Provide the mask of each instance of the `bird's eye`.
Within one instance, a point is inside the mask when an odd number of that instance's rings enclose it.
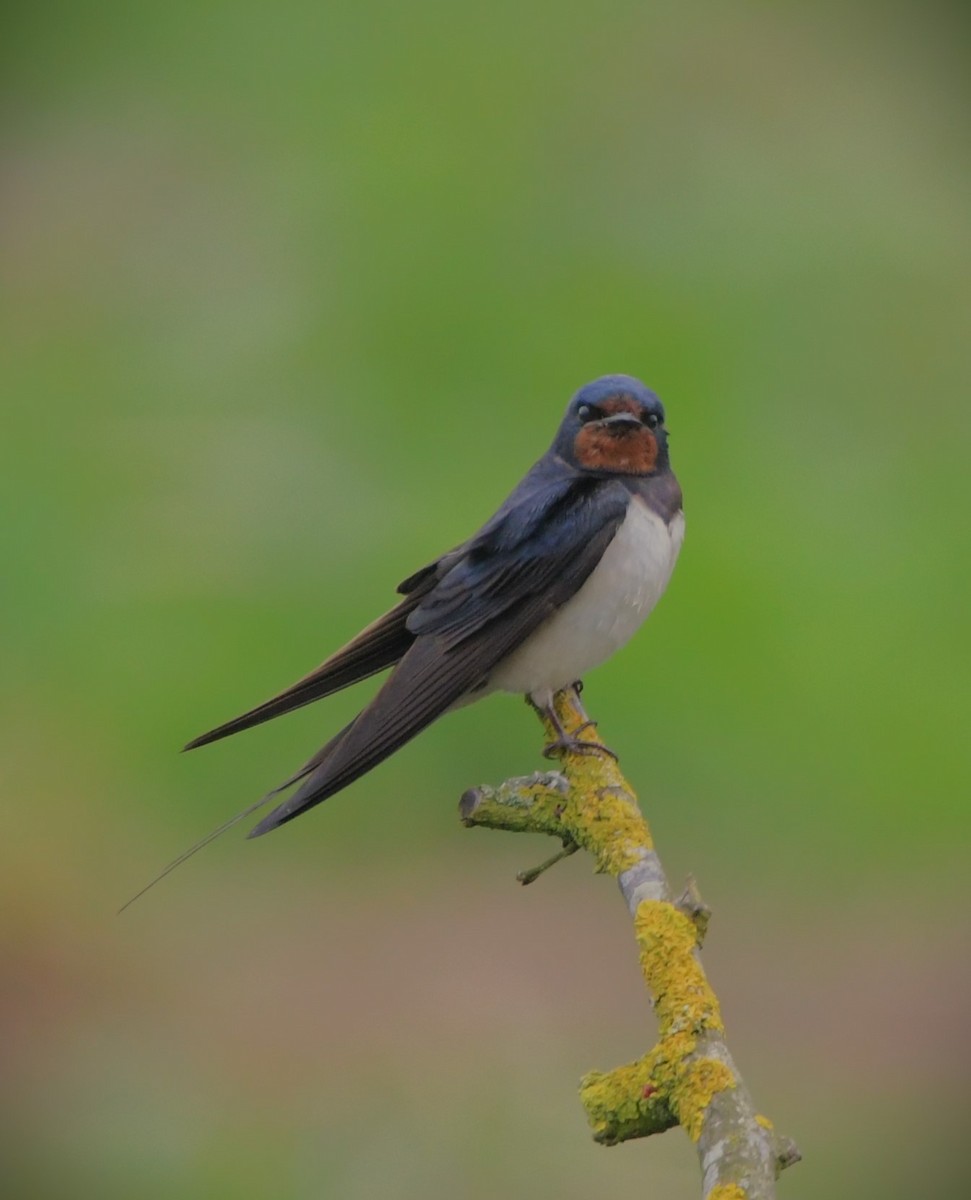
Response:
[[[593,410],[590,405],[585,404],[578,406],[577,415],[581,422],[585,422],[590,419],[593,413]]]
[[[654,413],[646,413],[643,418],[643,423],[650,429],[656,429],[660,423],[660,417]]]

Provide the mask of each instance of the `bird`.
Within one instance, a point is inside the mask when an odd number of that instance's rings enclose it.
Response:
[[[671,577],[684,536],[683,494],[671,467],[664,407],[658,396],[636,377],[611,373],[581,387],[571,399],[551,445],[487,522],[471,537],[410,575],[397,587],[398,602],[315,669],[262,704],[192,739],[184,749],[197,749],[300,708],[386,670],[391,672],[368,704],[288,779],[172,861],[142,892],[227,829],[288,790],[289,794],[248,832],[250,839],[279,828],[352,784],[449,711],[496,692],[521,693],[546,717],[559,737],[546,751],[604,749],[563,731],[552,704],[555,693],[578,682],[628,642],[658,602]]]

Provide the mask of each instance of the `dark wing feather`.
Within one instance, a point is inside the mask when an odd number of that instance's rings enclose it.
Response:
[[[417,638],[369,706],[293,795],[258,824],[249,836],[260,836],[344,788],[405,744],[486,679],[491,671],[577,591],[595,567],[626,513],[630,493],[618,485],[603,484],[595,488],[576,486],[570,500],[547,510],[546,519],[531,523],[517,545],[499,538],[472,539],[465,552],[410,616],[408,626]]]
[[[373,675],[393,665],[401,659],[413,643],[414,637],[407,628],[407,618],[420,601],[423,592],[418,590],[370,625],[313,671],[283,691],[251,710],[195,738],[186,745],[187,750],[211,743],[301,707]]]

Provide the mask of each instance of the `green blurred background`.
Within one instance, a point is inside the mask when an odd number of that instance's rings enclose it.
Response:
[[[670,594],[629,650],[587,680],[586,700],[642,797],[672,878],[694,871],[716,913],[705,954],[736,1056],[760,1107],[800,1143],[806,1159],[779,1184],[785,1198],[953,1195],[967,1125],[968,615],[969,212],[968,8],[940,3],[382,3],[175,3],[6,6],[0,47],[2,106],[3,543],[2,764],[7,815],[0,845],[4,1131],[0,1159],[15,1196],[268,1197],[694,1196],[700,1188],[692,1147],[680,1132],[607,1151],[591,1143],[575,1091],[580,1074],[639,1056],[653,1032],[621,899],[577,857],[523,892],[512,877],[550,852],[546,843],[459,828],[455,802],[466,787],[539,768],[540,728],[521,703],[502,696],[448,718],[348,792],[270,838],[248,843],[235,830],[117,919],[114,910],[172,855],[287,774],[353,712],[371,685],[190,757],[176,753],[183,741],[292,681],[388,604],[399,579],[476,528],[545,448],[573,390],[605,371],[639,374],[666,400],[689,531]]]

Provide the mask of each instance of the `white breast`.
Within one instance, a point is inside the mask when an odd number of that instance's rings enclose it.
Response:
[[[638,499],[632,501],[625,518],[596,567],[578,592],[523,644],[494,670],[486,689],[528,693],[538,705],[548,704],[552,693],[583,677],[586,672],[603,662],[628,641],[658,602],[671,576],[683,540],[684,518],[680,511],[668,525]]]

